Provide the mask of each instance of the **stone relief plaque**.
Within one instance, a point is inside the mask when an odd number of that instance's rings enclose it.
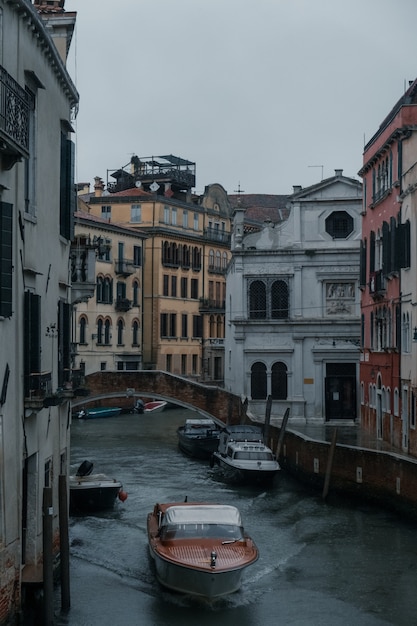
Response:
[[[326,292],[326,315],[350,315],[354,313],[355,293],[355,282],[329,282],[325,284]]]

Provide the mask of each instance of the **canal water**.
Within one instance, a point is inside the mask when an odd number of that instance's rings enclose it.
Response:
[[[324,503],[318,493],[308,490],[281,472],[273,486],[267,489],[231,485],[224,482],[217,468],[210,469],[209,463],[186,458],[177,448],[176,428],[195,413],[177,407],[158,414],[131,415],[73,422],[71,462],[74,470],[85,458],[93,462],[95,472],[105,473],[122,481],[129,498],[123,503],[118,501],[112,512],[70,518],[71,570],[71,610],[65,614],[61,612],[59,588],[56,593],[56,625],[61,626],[204,626],[238,624],[242,626],[302,625],[315,626],[379,626],[389,624],[409,626],[417,623],[417,554],[416,525],[400,520],[390,512],[343,501]],[[157,583],[148,551],[146,533],[146,518],[156,502],[183,500],[186,496],[191,500],[233,504],[240,509],[245,528],[259,546],[260,559],[246,571],[240,592],[210,604],[165,590]]]

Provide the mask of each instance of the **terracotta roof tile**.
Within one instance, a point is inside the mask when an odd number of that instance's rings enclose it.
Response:
[[[287,209],[288,195],[266,194],[232,194],[228,196],[232,207],[240,206],[245,208],[245,221],[253,221],[261,223],[267,220],[277,223],[287,219],[290,211]]]

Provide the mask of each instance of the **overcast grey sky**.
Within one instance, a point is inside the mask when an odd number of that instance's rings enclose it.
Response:
[[[66,0],[65,10],[77,12],[77,23],[68,68],[80,94],[80,108],[76,123],[77,162],[76,175],[78,182],[93,182],[95,175],[107,180],[107,171],[127,165],[133,153],[141,157],[171,154],[196,162],[196,192],[201,193],[207,184],[221,183],[230,194],[240,188],[247,193],[290,194],[294,185],[308,186],[334,174],[334,169],[343,169],[345,175],[356,177],[361,166],[364,142],[369,140],[411,80],[417,77],[417,0]]]

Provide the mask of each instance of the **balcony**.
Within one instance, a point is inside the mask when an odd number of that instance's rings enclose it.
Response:
[[[86,302],[94,296],[96,286],[95,269],[97,244],[91,242],[90,238],[78,237],[71,243],[71,287],[72,285],[71,298],[72,304]]]
[[[224,349],[224,342],[225,342],[224,338],[209,338],[206,342],[206,346],[208,346],[211,348],[219,348]]]
[[[52,395],[52,373],[50,372],[37,372],[29,374],[26,380],[25,391],[25,401],[24,399],[25,408],[33,411],[37,411],[43,409],[45,398]]]
[[[0,152],[5,169],[10,169],[22,158],[29,158],[29,143],[30,111],[32,107],[32,96],[20,86],[4,68],[0,65],[0,87],[2,96],[0,100]]]
[[[386,289],[386,283],[385,278],[381,270],[370,273],[369,287],[369,291],[373,298],[376,299],[382,298],[384,296]]]
[[[204,298],[199,298],[199,312],[216,313],[224,313],[225,309],[225,300],[219,300]]]
[[[132,307],[132,301],[126,298],[117,298],[115,302],[115,310],[119,312],[125,312],[129,311]]]
[[[226,275],[227,271],[227,267],[222,267],[218,265],[213,264],[209,264],[208,267],[208,272],[212,274]]]
[[[220,243],[225,245],[230,246],[231,238],[230,233],[225,232],[218,229],[210,228],[204,228],[204,238],[208,241]]]
[[[132,275],[135,271],[135,267],[133,263],[133,260],[121,259],[117,259],[115,262],[115,272],[117,275],[126,276]]]

